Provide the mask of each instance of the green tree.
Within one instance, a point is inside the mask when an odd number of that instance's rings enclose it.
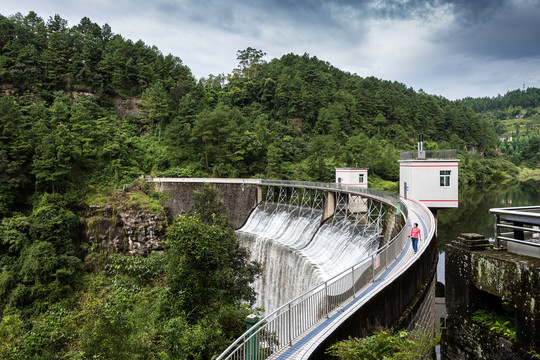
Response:
[[[32,191],[31,186],[32,177],[29,172],[30,165],[33,152],[32,131],[27,117],[22,113],[21,108],[12,97],[0,97],[0,156],[4,172],[1,172],[4,181],[2,186],[3,188],[2,192],[4,199],[4,206],[9,206],[4,211],[8,210],[10,206],[18,205],[19,208],[23,208],[24,200],[22,200],[26,194]]]
[[[179,300],[187,314],[190,322],[202,319],[209,309],[219,304],[237,307],[243,302],[252,303],[255,299],[255,294],[251,284],[261,271],[260,264],[249,261],[249,255],[246,249],[239,245],[236,234],[231,224],[226,217],[223,203],[217,200],[217,191],[206,185],[203,190],[194,194],[194,203],[187,215],[177,217],[167,231],[168,253],[167,284],[172,297]]]
[[[94,145],[96,138],[96,133],[100,130],[97,121],[102,116],[102,111],[96,102],[94,97],[88,96],[84,96],[76,100],[71,107],[70,125],[70,129],[73,139],[74,147],[76,147],[79,153],[77,156],[80,162],[84,164],[85,160],[85,155],[93,155]]]
[[[140,106],[142,115],[145,116],[145,122],[151,126],[158,124],[159,134],[160,136],[163,123],[169,119],[169,97],[162,83],[158,82],[145,90],[141,96],[141,100],[138,105]]]
[[[194,143],[202,142],[203,146],[204,159],[206,168],[210,168],[210,164],[213,159],[215,149],[213,144],[216,139],[215,134],[216,132],[215,123],[212,116],[210,112],[206,111],[199,114],[196,119],[192,131],[190,141]]]
[[[244,50],[237,50],[237,59],[239,62],[239,67],[233,71],[236,74],[240,74],[244,77],[248,79],[254,78],[257,74],[258,70],[262,64],[266,63],[262,58],[267,54],[262,51],[249,47]]]
[[[72,136],[67,127],[63,124],[59,124],[53,131],[48,132],[46,128],[42,127],[40,133],[45,134],[37,145],[33,161],[33,173],[36,178],[37,187],[55,193],[61,190],[65,190],[71,177],[72,161],[75,147],[72,141]]]
[[[75,255],[73,239],[78,222],[77,218],[71,211],[64,209],[63,200],[57,195],[43,195],[29,218],[19,216],[2,222],[0,233],[3,239],[0,248],[6,249],[9,257],[2,260],[5,264],[10,263],[9,267],[4,267],[0,276],[0,290],[7,305],[35,313],[41,312],[51,304],[71,295],[77,284],[82,267],[81,262]]]
[[[11,191],[11,187],[9,186],[8,165],[8,161],[5,150],[0,149],[0,218],[1,218],[9,214],[11,205],[14,199],[14,195]]]
[[[179,216],[168,229],[169,263],[167,274],[167,283],[172,297],[179,300],[185,310],[193,320],[199,319],[206,314],[209,308],[218,304],[231,304],[239,306],[242,301],[253,302],[255,298],[254,290],[249,286],[259,271],[259,267],[255,264],[248,262],[248,255],[246,250],[239,246],[233,229],[216,225],[207,225],[196,217]]]
[[[283,152],[278,144],[273,143],[268,147],[267,154],[267,160],[266,177],[269,179],[279,179],[282,177],[283,167]]]
[[[193,217],[198,217],[204,224],[212,226],[215,225],[227,228],[234,228],[227,215],[227,211],[224,203],[222,200],[218,200],[218,195],[217,188],[205,183],[202,190],[193,192],[193,204],[186,215]]]
[[[378,132],[380,135],[381,131],[381,126],[385,126],[387,123],[388,122],[385,116],[380,111],[375,118],[374,121],[374,125],[376,125],[378,129]]]

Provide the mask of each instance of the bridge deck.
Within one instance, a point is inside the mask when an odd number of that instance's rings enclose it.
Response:
[[[418,256],[425,250],[427,244],[430,240],[435,230],[430,228],[425,216],[421,216],[420,213],[426,211],[413,202],[406,200],[409,211],[408,225],[410,229],[413,223],[418,223],[421,230],[422,240],[418,244],[418,254],[414,254],[410,240],[407,243],[401,254],[398,257],[376,280],[359,291],[358,295],[347,303],[332,312],[328,318],[322,320],[314,326],[301,337],[295,340],[293,344],[280,350],[280,351],[271,355],[270,359],[308,359],[310,355],[324,339],[332,333],[342,323],[365,303],[375,294],[389,284],[400,274],[410,266],[414,262],[414,258]]]

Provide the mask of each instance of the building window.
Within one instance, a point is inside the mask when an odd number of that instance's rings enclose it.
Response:
[[[451,171],[449,170],[441,170],[440,173],[440,186],[450,186],[450,175]]]
[[[359,174],[359,182],[360,184],[364,183],[364,174]]]

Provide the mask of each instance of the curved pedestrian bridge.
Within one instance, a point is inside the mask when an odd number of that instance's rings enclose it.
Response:
[[[416,264],[432,241],[434,230],[434,218],[429,210],[417,201],[399,199],[396,195],[355,187],[335,184],[243,179],[177,179],[155,178],[146,180],[161,184],[206,182],[216,184],[230,184],[235,184],[236,191],[244,192],[247,187],[256,188],[252,211],[238,233],[241,241],[264,266],[263,276],[255,286],[260,295],[258,301],[267,310],[263,319],[252,319],[253,326],[230,346],[218,359],[309,359],[335,331],[341,329],[372,300],[404,281],[398,279]],[[414,254],[408,238],[409,227],[417,222],[425,238],[419,245],[419,254]]]

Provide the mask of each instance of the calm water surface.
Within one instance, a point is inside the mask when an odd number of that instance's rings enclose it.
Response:
[[[536,181],[529,181],[510,186],[496,188],[482,189],[467,187],[461,187],[459,195],[459,207],[455,209],[440,210],[437,215],[438,219],[438,236],[437,241],[439,252],[439,260],[437,273],[438,281],[445,283],[444,278],[444,246],[456,239],[459,234],[464,233],[476,233],[484,235],[488,239],[493,240],[494,236],[494,217],[489,211],[490,208],[525,206],[540,205],[540,182]]]

